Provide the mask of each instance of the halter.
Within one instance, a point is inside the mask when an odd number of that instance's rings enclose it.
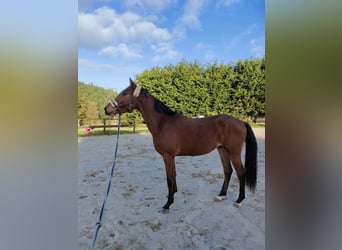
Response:
[[[131,112],[132,110],[132,108],[131,107],[135,99],[136,98],[140,95],[141,89],[142,87],[138,85],[137,85],[133,93],[133,97],[132,98],[127,104],[123,104],[119,105],[115,99],[113,97],[109,102],[113,108],[120,108],[128,106],[126,107],[128,107],[128,111]]]
[[[138,97],[141,91],[141,86],[137,85],[133,93],[134,98],[135,97]]]

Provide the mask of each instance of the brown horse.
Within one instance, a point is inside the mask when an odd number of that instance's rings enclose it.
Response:
[[[245,197],[245,185],[247,185],[251,191],[255,191],[257,172],[257,142],[251,127],[246,123],[230,116],[226,115],[220,115],[204,118],[191,119],[173,111],[130,79],[130,86],[125,89],[114,99],[114,98],[106,105],[105,110],[106,115],[114,116],[115,114],[129,112],[135,109],[141,112],[147,126],[153,137],[154,146],[156,150],[163,158],[165,164],[168,189],[168,199],[163,208],[167,212],[174,199],[174,193],[177,192],[175,161],[175,156],[193,156],[206,154],[217,148],[223,165],[224,173],[224,180],[222,188],[219,194],[216,198],[221,201],[226,194],[232,172],[232,165],[235,169],[239,180],[240,185],[238,198],[235,204],[239,206],[241,202]],[[241,159],[241,154],[244,142],[246,143],[245,164],[244,169]]]

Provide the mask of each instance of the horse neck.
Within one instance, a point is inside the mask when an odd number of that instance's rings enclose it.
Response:
[[[149,130],[153,136],[157,133],[162,121],[163,121],[163,117],[165,117],[165,115],[158,112],[154,109],[154,97],[151,95],[147,93],[146,96],[142,96],[139,101],[137,106],[137,110],[141,113],[147,126]]]

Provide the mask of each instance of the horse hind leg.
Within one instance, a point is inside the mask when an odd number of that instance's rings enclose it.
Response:
[[[220,201],[226,196],[232,172],[232,168],[231,164],[228,150],[222,146],[221,146],[217,148],[220,156],[221,161],[223,166],[224,174],[224,181],[220,192],[218,196],[215,197],[215,201]]]
[[[239,194],[238,198],[235,202],[235,206],[238,207],[242,206],[241,205],[241,203],[245,198],[245,173],[242,162],[240,156],[237,156],[232,159],[232,163],[235,170],[237,174],[239,181],[239,186],[240,184],[239,190]]]

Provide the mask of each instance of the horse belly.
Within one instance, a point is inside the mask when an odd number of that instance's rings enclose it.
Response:
[[[220,145],[216,142],[211,142],[207,140],[204,138],[191,138],[193,139],[184,140],[184,138],[177,148],[176,155],[183,156],[191,156],[202,155],[206,154],[210,152],[219,146]]]
[[[174,155],[179,156],[195,156],[204,155],[209,153],[216,148],[211,148],[209,149],[193,150],[183,150],[175,153],[177,154]]]

